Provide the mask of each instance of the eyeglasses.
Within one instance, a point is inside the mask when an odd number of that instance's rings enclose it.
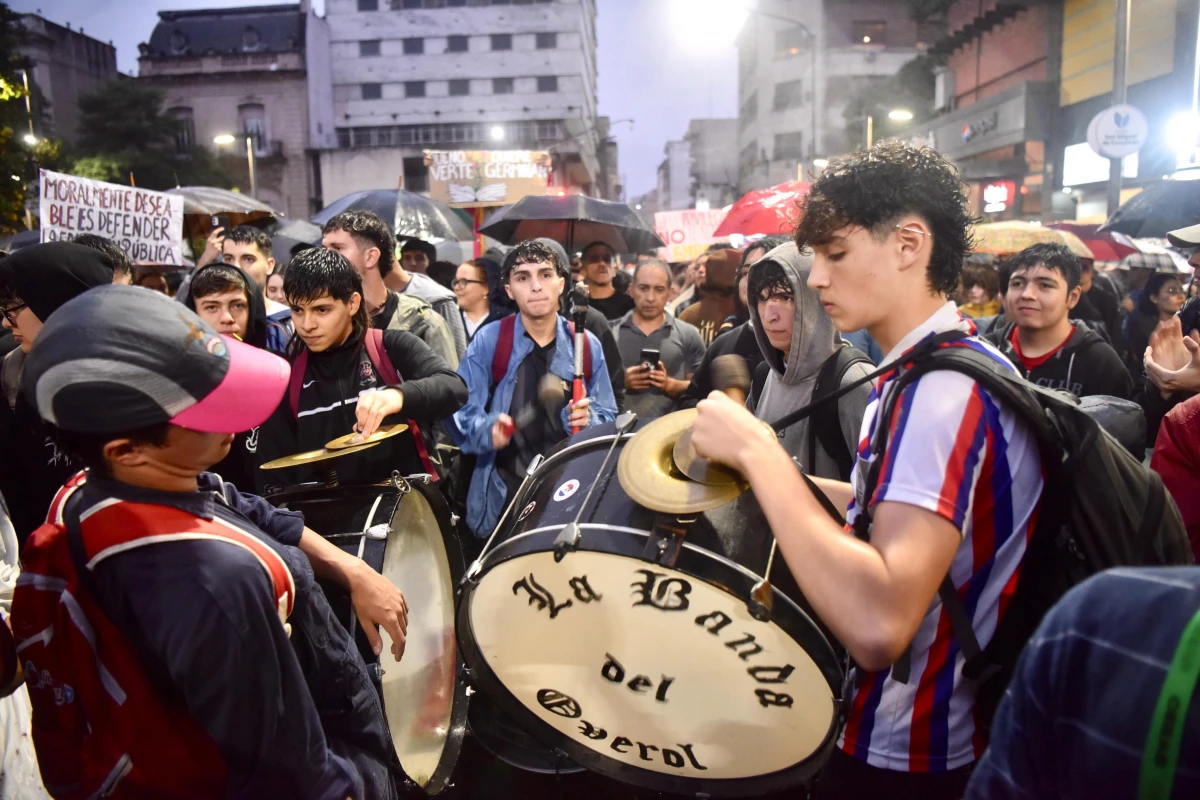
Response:
[[[15,317],[18,312],[28,307],[27,303],[21,303],[1,310],[0,308],[0,314],[15,328],[17,325]]]
[[[451,284],[453,289],[461,289],[470,284],[487,285],[486,281],[466,279],[455,279]]]
[[[1185,294],[1184,290],[1180,287],[1172,286],[1164,286],[1159,292],[1172,296]]]

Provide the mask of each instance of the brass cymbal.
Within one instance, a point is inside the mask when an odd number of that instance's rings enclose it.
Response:
[[[749,488],[744,481],[721,485],[704,484],[691,480],[677,468],[673,453],[676,444],[684,432],[690,431],[697,412],[691,409],[673,413],[653,421],[635,435],[624,448],[618,461],[617,474],[621,485],[634,501],[650,509],[672,514],[691,514],[715,508],[733,500]]]
[[[672,455],[675,466],[684,475],[690,479],[704,484],[718,486],[736,484],[744,479],[734,470],[701,457],[697,454],[692,443],[692,431],[689,426],[674,444]]]
[[[372,444],[386,439],[408,430],[408,424],[398,423],[392,425],[382,426],[366,439],[361,438],[358,433],[352,433],[337,438],[325,444],[325,450],[342,450],[366,444]]]
[[[279,469],[306,465],[316,462],[343,456],[371,448],[376,446],[379,442],[373,442],[365,444],[358,445],[337,450],[322,449],[305,452],[277,459],[262,465],[258,468],[265,470]]]

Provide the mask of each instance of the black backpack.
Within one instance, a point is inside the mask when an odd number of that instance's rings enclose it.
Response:
[[[963,675],[977,684],[977,708],[987,729],[1013,672],[1018,656],[1045,614],[1069,589],[1094,574],[1112,567],[1184,565],[1194,561],[1182,519],[1159,476],[1137,460],[1090,415],[1103,404],[1084,408],[1073,395],[1036,386],[1013,373],[995,359],[970,347],[951,344],[965,335],[953,332],[939,335],[917,347],[903,362],[905,368],[887,394],[881,419],[890,419],[903,390],[922,375],[938,370],[958,371],[980,384],[996,400],[1028,425],[1038,443],[1046,474],[1037,523],[1027,547],[1016,589],[988,646],[981,649],[965,607],[947,575],[938,591],[965,659]],[[866,477],[865,496],[873,495],[884,459],[875,457]],[[908,681],[908,652],[892,666],[891,677],[903,683]],[[870,510],[864,507],[856,520],[855,534],[865,540],[870,526]],[[885,448],[889,425],[880,425],[870,447],[874,457]],[[839,394],[834,392],[780,421],[785,423]],[[897,365],[893,364],[863,380],[872,380]]]

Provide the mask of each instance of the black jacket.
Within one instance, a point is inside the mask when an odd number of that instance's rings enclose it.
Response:
[[[1106,395],[1127,399],[1132,397],[1134,389],[1133,381],[1116,351],[1095,331],[1085,323],[1076,322],[1074,334],[1063,348],[1042,365],[1031,371],[1025,369],[1009,339],[1016,324],[1012,323],[983,337],[999,349],[1029,381],[1043,387],[1068,391],[1077,396]]]
[[[355,424],[357,397],[366,390],[387,387],[371,364],[364,344],[353,335],[348,343],[322,353],[309,353],[298,404],[299,417],[293,417],[288,394],[265,426],[258,446],[259,464],[295,453],[321,449],[330,440],[351,433]],[[466,402],[468,394],[465,382],[448,364],[417,337],[406,331],[383,331],[383,344],[403,383],[397,387],[405,395],[403,412],[384,419],[385,426],[413,419],[427,432],[436,422],[453,414]],[[267,485],[287,485],[316,480],[324,481],[332,469],[342,484],[384,482],[395,469],[405,475],[426,472],[412,435],[408,431],[364,451],[317,463],[310,467],[273,471],[263,477]]]
[[[1081,295],[1079,303],[1070,311],[1069,316],[1072,320],[1083,320],[1100,333],[1119,354],[1125,354],[1125,346],[1122,330],[1122,320],[1118,301],[1116,297],[1095,284],[1090,291]]]
[[[729,354],[737,354],[745,360],[750,375],[754,377],[757,391],[761,391],[761,383],[765,381],[765,374],[759,375],[756,371],[764,359],[755,337],[754,329],[747,323],[743,324],[721,334],[709,345],[701,362],[684,393],[679,398],[676,406],[679,410],[694,408],[715,389],[712,378],[712,363],[715,358]]]

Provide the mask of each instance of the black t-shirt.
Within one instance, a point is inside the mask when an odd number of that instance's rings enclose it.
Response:
[[[515,419],[527,407],[535,410],[535,420],[516,431],[509,444],[497,453],[496,464],[512,495],[521,482],[528,465],[537,454],[545,454],[568,435],[561,422],[561,412],[567,402],[567,391],[563,392],[563,398],[548,410],[538,399],[538,385],[547,372],[557,347],[554,339],[545,346],[540,346],[534,341],[532,351],[519,365],[508,414]],[[524,336],[531,339],[527,331]]]
[[[389,291],[387,294],[387,299],[385,303],[371,318],[370,323],[372,327],[386,330],[390,324],[398,308],[399,298],[396,293]]]
[[[589,298],[589,305],[597,309],[610,321],[618,320],[635,307],[635,301],[627,294],[617,292],[607,298]]]

